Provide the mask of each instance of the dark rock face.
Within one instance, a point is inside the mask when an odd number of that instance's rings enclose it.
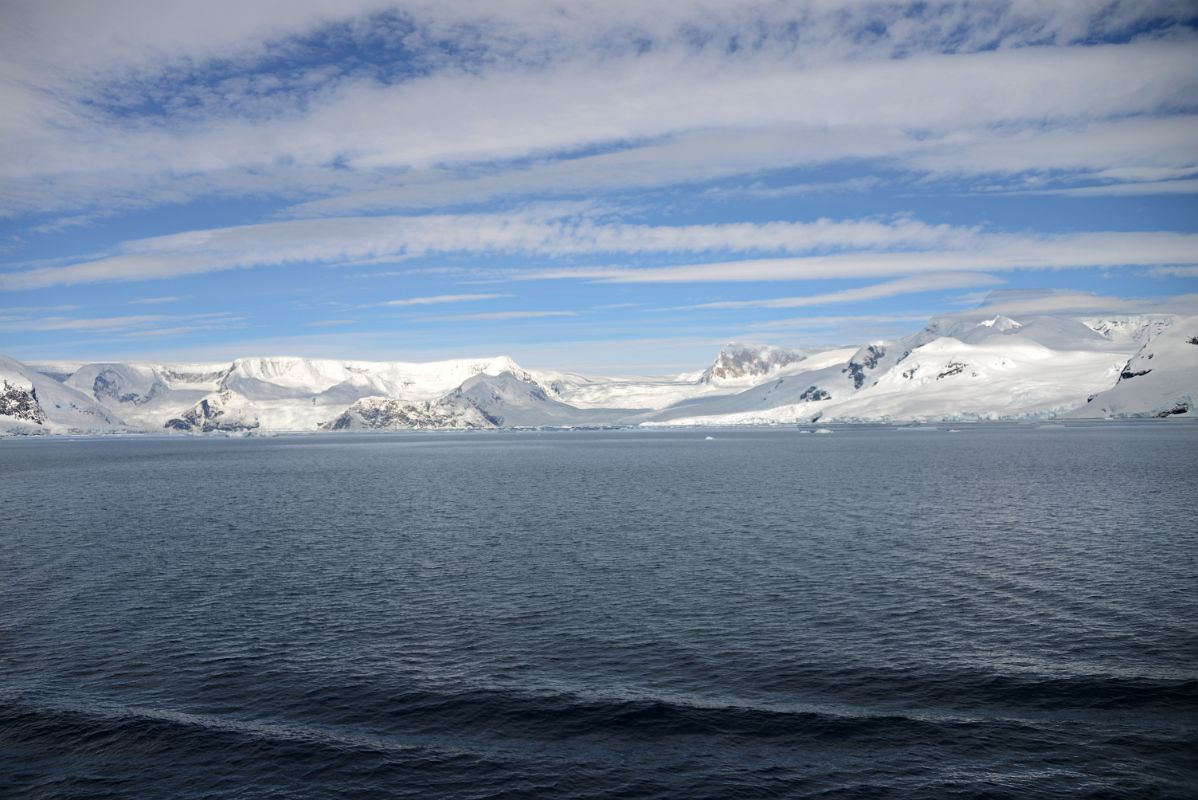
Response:
[[[438,400],[407,403],[392,399],[370,398],[357,402],[336,418],[319,426],[325,430],[336,431],[360,429],[415,429],[448,428],[478,429],[502,426],[502,420],[484,412],[464,396],[460,388]]]
[[[219,404],[205,398],[190,410],[179,417],[168,420],[163,427],[171,430],[186,431],[198,431],[206,433],[218,431],[234,432],[255,430],[260,426],[257,420],[248,421],[237,419],[221,419],[227,415]]]
[[[1187,343],[1194,345],[1198,345],[1198,336],[1188,338]]]
[[[0,384],[0,416],[7,416],[41,425],[45,423],[45,415],[37,399],[35,388],[27,390],[3,380]]]
[[[154,383],[148,393],[144,396],[135,392],[120,393],[119,376],[111,370],[106,370],[97,375],[93,383],[93,394],[98,399],[104,396],[112,397],[121,403],[131,403],[135,405],[140,405],[150,401],[165,387],[159,382]]]
[[[799,399],[803,401],[818,401],[830,399],[831,395],[826,391],[819,388],[813,385],[808,388],[800,395]]]
[[[1145,375],[1151,373],[1150,369],[1134,371],[1130,368],[1130,362],[1123,368],[1120,374],[1120,380],[1126,380]]]
[[[865,371],[874,369],[886,352],[885,348],[877,345],[869,345],[852,358],[844,371],[849,374],[855,388],[859,389],[865,384]]]
[[[1157,414],[1157,417],[1162,418],[1174,415],[1179,415],[1187,413],[1189,410],[1189,406],[1184,403],[1179,403],[1170,409],[1162,411]]]
[[[967,366],[965,363],[952,361],[946,365],[945,370],[937,375],[937,380],[939,380],[954,375],[959,374],[965,370]]]
[[[804,360],[806,356],[801,353],[771,348],[757,348],[749,346],[730,345],[719,353],[715,362],[705,372],[700,381],[708,384],[714,380],[750,376],[765,375],[775,369]]]

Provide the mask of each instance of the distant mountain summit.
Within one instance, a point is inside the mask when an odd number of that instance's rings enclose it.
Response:
[[[802,351],[771,346],[730,343],[721,350],[714,362],[701,374],[700,383],[717,383],[755,378],[766,376],[784,367],[803,361],[808,356]]]
[[[1197,417],[1198,409],[1198,317],[1155,315],[1093,317],[962,314],[935,318],[907,337],[850,347],[808,351],[761,345],[729,344],[703,372],[669,378],[603,378],[576,373],[525,369],[507,356],[420,363],[272,357],[243,358],[223,363],[50,363],[31,366],[0,356],[0,434],[143,432],[234,434],[275,432],[646,425],[720,425],[866,421],[881,422],[1129,417]]]

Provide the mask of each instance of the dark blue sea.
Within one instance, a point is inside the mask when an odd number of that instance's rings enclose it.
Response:
[[[970,426],[948,429],[840,428],[832,435],[770,430],[428,433],[240,439],[0,440],[0,796],[19,798],[1153,798],[1198,797],[1198,424],[1164,423],[1067,427]]]

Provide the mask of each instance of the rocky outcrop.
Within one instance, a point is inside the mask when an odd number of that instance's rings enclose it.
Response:
[[[232,404],[233,396],[228,392],[222,392],[203,399],[185,413],[166,422],[164,427],[170,430],[207,433],[216,432],[242,432],[254,430],[260,426],[257,418]]]
[[[92,387],[92,394],[98,400],[108,397],[119,403],[131,403],[135,405],[141,405],[151,401],[162,392],[168,388],[159,381],[155,381],[145,394],[132,391],[122,391],[123,383],[119,374],[112,370],[104,370],[95,377]]]
[[[6,380],[0,380],[0,416],[8,417],[39,425],[45,424],[46,419],[45,414],[38,401],[35,389],[31,387],[27,388],[11,383]]]
[[[875,369],[880,361],[886,354],[886,348],[879,344],[870,344],[860,349],[850,360],[847,366],[843,371],[848,373],[855,389],[861,389],[866,379],[866,372]]]
[[[950,361],[941,372],[937,375],[936,379],[939,380],[962,373],[967,367],[966,363],[954,361]]]
[[[803,352],[776,347],[730,344],[720,352],[712,365],[706,369],[700,379],[700,383],[717,383],[723,381],[765,376],[784,367],[803,361],[807,357]]]
[[[478,429],[498,427],[498,422],[461,397],[459,389],[447,396],[434,401],[408,403],[384,397],[368,397],[355,402],[344,412],[333,420],[320,424],[321,429],[331,431],[398,429]]]
[[[1076,412],[1074,416],[1163,418],[1180,416],[1193,417],[1198,411],[1198,352],[1193,345],[1198,343],[1198,336],[1193,336],[1198,318],[1181,318],[1152,337],[1123,365],[1113,386],[1088,398],[1085,406]]]
[[[813,385],[799,395],[799,401],[820,401],[830,399],[830,393]]]

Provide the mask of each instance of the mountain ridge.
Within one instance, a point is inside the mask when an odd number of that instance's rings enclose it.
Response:
[[[733,343],[722,349],[706,369],[672,378],[598,378],[575,372],[526,369],[507,356],[427,362],[312,359],[294,356],[247,357],[225,362],[34,362],[39,368],[0,357],[0,433],[178,432],[232,434],[312,431],[542,427],[722,425],[1126,417],[1198,417],[1198,317],[1170,315],[1112,315],[1105,317],[1035,316],[1020,318],[969,313],[936,318],[906,337],[845,348],[801,349]]]

